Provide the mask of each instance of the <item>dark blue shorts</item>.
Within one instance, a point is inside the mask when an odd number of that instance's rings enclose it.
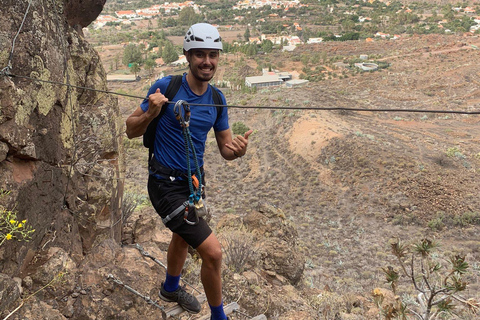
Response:
[[[159,215],[164,218],[171,213],[188,200],[190,193],[187,180],[181,180],[159,179],[149,174],[148,185],[148,191],[151,202],[154,208]],[[169,221],[166,225],[172,232],[176,233],[186,241],[191,247],[196,248],[206,240],[208,236],[212,233],[211,229],[203,218],[199,218],[199,223],[195,225],[190,225],[184,222],[184,212],[180,212],[173,220]],[[188,217],[188,221],[195,221],[195,216],[194,212],[189,212]]]

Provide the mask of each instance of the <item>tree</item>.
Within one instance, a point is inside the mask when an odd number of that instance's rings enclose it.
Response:
[[[444,19],[445,19],[449,22],[451,22],[455,20],[455,16],[453,11],[451,10],[450,10],[444,14]]]
[[[119,54],[116,54],[114,58],[114,69],[115,71],[118,70],[118,66],[120,59],[120,58]]]
[[[406,319],[406,312],[414,314],[416,319],[427,320],[439,319],[454,311],[456,305],[463,305],[476,311],[480,306],[478,302],[467,299],[458,294],[467,288],[466,276],[469,266],[464,256],[455,255],[450,258],[448,264],[442,264],[438,255],[433,252],[438,248],[438,244],[428,239],[424,239],[410,246],[396,241],[391,244],[392,251],[400,266],[400,271],[396,271],[392,266],[383,269],[386,276],[386,280],[390,285],[394,294],[398,294],[400,279],[405,275],[417,293],[416,297],[417,303],[405,303],[400,300],[396,306],[390,305],[383,311],[391,316],[386,318],[391,319],[396,315]],[[376,301],[381,303],[382,294],[376,294]]]
[[[152,59],[147,59],[145,62],[145,69],[150,75],[152,74],[154,69],[156,65],[155,61]]]
[[[342,26],[344,30],[348,32],[353,30],[355,26],[355,22],[354,22],[350,19],[344,19],[341,23]]]
[[[125,47],[123,58],[122,60],[123,64],[128,66],[131,63],[135,63],[139,64],[142,63],[142,53],[140,48],[133,44],[130,44]]]
[[[244,38],[246,42],[249,42],[249,39],[251,35],[250,32],[248,25],[244,34]]]
[[[140,71],[141,69],[138,63],[133,63],[130,68],[130,72],[134,74],[135,76],[136,78],[137,76],[137,75]]]
[[[251,43],[253,44],[248,44],[246,48],[245,53],[248,56],[252,56],[256,55],[258,51],[257,46],[258,45]]]
[[[173,27],[177,25],[177,20],[176,20],[171,17],[166,18],[168,19],[161,19],[161,18],[156,21],[158,21],[157,24],[158,28],[164,28]]]
[[[310,55],[302,55],[300,61],[301,59],[302,64],[306,67],[307,67],[310,59]]]
[[[170,63],[175,61],[178,60],[179,57],[173,46],[174,45],[170,42],[166,42],[165,46],[162,51],[162,57],[165,63]]]
[[[180,24],[186,26],[190,26],[203,20],[203,18],[201,15],[197,15],[192,7],[185,7],[180,11],[178,20]]]
[[[273,44],[272,41],[268,40],[264,40],[262,44],[262,49],[265,53],[269,53],[272,52],[273,48]]]

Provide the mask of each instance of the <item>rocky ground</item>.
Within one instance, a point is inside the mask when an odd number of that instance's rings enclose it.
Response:
[[[226,163],[217,153],[213,135],[207,144],[208,202],[212,211],[214,224],[227,214],[242,217],[256,210],[260,204],[267,203],[281,210],[298,231],[298,249],[305,257],[305,270],[301,280],[294,289],[299,298],[285,298],[284,292],[273,287],[259,288],[260,295],[283,300],[288,309],[264,308],[271,319],[298,319],[287,310],[308,310],[306,318],[320,316],[330,320],[338,312],[346,319],[374,319],[371,292],[375,287],[387,288],[381,268],[395,263],[389,251],[389,241],[397,238],[407,241],[429,238],[438,240],[442,245],[439,256],[446,258],[457,253],[465,255],[470,265],[468,296],[478,298],[479,286],[478,221],[480,204],[476,196],[479,191],[478,168],[480,161],[478,142],[479,116],[437,113],[432,110],[479,111],[479,51],[472,47],[480,42],[479,38],[432,35],[387,42],[324,43],[316,46],[314,50],[348,58],[366,54],[391,64],[389,68],[378,72],[360,74],[343,79],[333,79],[294,89],[264,89],[250,95],[225,90],[229,104],[259,107],[250,109],[230,108],[230,123],[240,121],[255,130],[250,140],[249,152],[244,158]],[[349,108],[422,110],[426,112],[367,112],[303,110],[262,110],[262,107],[344,107]],[[257,295],[247,297],[244,291],[238,289],[227,294],[227,298],[240,300],[246,306],[258,299]],[[129,184],[142,186],[144,177],[138,171],[138,166],[129,165]],[[136,162],[140,156],[134,149],[129,151]],[[361,307],[352,313],[352,304]],[[412,289],[404,285],[403,290],[411,293]]]
[[[226,303],[236,301],[242,309],[230,319],[243,319],[263,313],[270,319],[386,319],[381,314],[395,299],[386,282],[382,268],[389,266],[400,270],[388,246],[395,239],[410,242],[427,238],[436,240],[442,245],[434,257],[445,266],[452,255],[464,255],[470,267],[465,277],[468,285],[461,297],[479,300],[480,284],[480,212],[478,171],[480,166],[479,131],[479,116],[427,112],[432,110],[480,111],[480,56],[474,47],[480,40],[474,37],[432,35],[407,38],[397,41],[326,43],[308,48],[308,52],[318,52],[347,59],[365,54],[391,64],[388,68],[375,72],[339,77],[293,89],[273,88],[247,93],[223,89],[230,105],[253,108],[229,108],[230,123],[241,122],[253,130],[247,156],[227,163],[219,156],[213,134],[209,135],[206,154],[207,200],[211,215],[211,223],[224,247],[224,295]],[[129,140],[123,142],[126,165],[124,180],[126,193],[139,199],[139,205],[123,226],[123,240],[121,244],[108,239],[98,242],[78,265],[62,249],[51,247],[37,255],[31,268],[19,279],[0,279],[4,288],[11,287],[15,296],[31,297],[10,319],[34,319],[39,313],[50,319],[159,319],[162,311],[113,280],[109,275],[154,300],[164,275],[163,267],[142,254],[134,245],[138,244],[159,261],[165,262],[169,235],[150,206],[146,194],[146,152],[139,139]],[[109,83],[109,89],[142,96],[151,82],[144,78],[140,83]],[[193,251],[185,268],[185,279],[200,290],[198,257]],[[423,112],[324,111],[323,107],[418,110]],[[396,293],[405,301],[413,301],[414,288],[402,277]],[[124,118],[138,106],[138,99],[119,97],[119,107]],[[219,74],[226,77],[237,70],[237,57],[220,66]],[[452,319],[472,320],[477,317],[460,306]],[[277,55],[286,68],[302,68],[299,64],[288,60],[290,55]],[[98,49],[106,66],[116,53],[105,49]],[[241,70],[255,70],[257,61],[251,60]],[[198,316],[181,315],[180,319],[198,319]],[[298,48],[294,56],[307,52],[306,48]],[[293,107],[291,110],[270,109],[266,107]]]

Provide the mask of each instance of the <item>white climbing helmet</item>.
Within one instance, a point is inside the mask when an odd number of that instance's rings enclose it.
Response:
[[[213,26],[209,24],[205,23],[198,23],[191,26],[187,32],[185,36],[183,44],[183,50],[188,51],[191,49],[212,49],[223,50],[223,46],[222,44],[220,35],[217,29]]]

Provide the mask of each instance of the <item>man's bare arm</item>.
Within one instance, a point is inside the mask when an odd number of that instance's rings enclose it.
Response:
[[[230,129],[227,130],[216,132],[215,133],[216,138],[218,147],[223,158],[227,160],[233,160],[244,155],[247,151],[248,139],[249,135],[254,131],[250,130],[244,134],[244,136],[239,135],[232,139],[232,133]]]
[[[169,100],[162,94],[158,88],[155,93],[149,96],[149,109],[145,112],[139,107],[127,118],[126,123],[126,133],[128,138],[131,139],[140,136],[144,134],[147,128],[149,123],[159,114],[163,105]]]

